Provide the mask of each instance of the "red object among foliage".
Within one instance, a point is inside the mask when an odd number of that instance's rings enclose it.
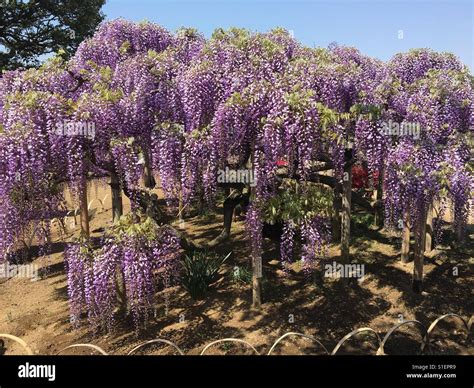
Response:
[[[355,189],[370,189],[369,180],[369,174],[367,168],[361,165],[354,165],[352,168],[352,187]],[[377,170],[373,175],[373,187],[376,187],[378,183],[378,176],[379,174]]]
[[[288,166],[288,162],[285,160],[277,160],[276,164],[277,164],[278,167],[283,167]]]
[[[356,165],[352,167],[352,187],[356,189],[359,189],[368,187],[368,171],[364,167],[359,165]]]

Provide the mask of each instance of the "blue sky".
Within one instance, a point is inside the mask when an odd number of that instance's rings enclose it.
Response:
[[[184,26],[196,28],[208,37],[215,28],[242,27],[258,31],[266,31],[277,26],[292,30],[296,39],[308,46],[326,46],[332,42],[358,47],[364,54],[387,60],[395,53],[419,47],[428,47],[438,51],[448,51],[458,55],[465,64],[474,69],[473,39],[474,31],[474,13],[473,0],[413,0],[409,1],[391,0],[336,0],[330,1],[308,0],[132,0],[108,0],[103,10],[108,20],[120,17],[135,21],[148,20],[159,24],[171,30]],[[400,30],[404,38],[399,39]]]

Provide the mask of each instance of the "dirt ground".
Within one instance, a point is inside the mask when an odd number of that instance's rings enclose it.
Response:
[[[77,235],[79,227],[73,225],[72,217],[67,217],[67,234],[60,236],[58,227],[53,234],[52,254],[32,260],[40,268],[41,279],[37,281],[18,278],[0,279],[0,333],[7,333],[22,338],[36,354],[56,354],[69,345],[80,343],[91,343],[99,346],[110,354],[126,354],[137,345],[156,338],[172,341],[187,354],[198,354],[212,341],[231,337],[247,341],[261,354],[267,353],[278,338],[288,332],[296,332],[315,337],[320,343],[301,337],[286,337],[273,349],[272,354],[323,354],[325,348],[330,352],[346,334],[358,328],[370,327],[383,339],[386,333],[401,320],[419,320],[426,328],[438,317],[447,313],[457,313],[467,321],[473,316],[474,254],[472,228],[468,250],[456,251],[449,247],[449,234],[446,243],[428,255],[425,261],[425,293],[416,296],[411,290],[412,263],[402,264],[399,259],[400,239],[396,234],[369,228],[355,228],[351,251],[354,262],[366,265],[363,281],[325,278],[322,283],[309,278],[296,262],[288,274],[281,270],[278,245],[265,239],[263,305],[260,312],[251,311],[251,285],[233,281],[229,274],[237,267],[250,267],[249,246],[242,221],[234,222],[230,241],[218,249],[222,254],[233,253],[221,271],[222,275],[204,300],[194,301],[181,286],[157,293],[155,313],[146,329],[137,334],[130,322],[121,322],[112,334],[94,334],[86,325],[77,330],[70,326],[67,296],[67,284],[63,259],[64,242]],[[439,324],[433,332],[431,346],[425,353],[446,354],[474,354],[474,349],[460,320],[449,318]],[[105,226],[111,223],[111,204],[107,185],[95,185],[90,191],[93,236],[100,236]],[[423,338],[415,324],[405,324],[386,341],[385,350],[386,354],[417,354]],[[212,214],[185,220],[184,230],[195,238],[205,240],[218,236],[222,227],[222,214]],[[375,354],[378,347],[376,333],[366,331],[349,338],[339,350],[337,354]],[[225,342],[209,348],[207,354],[252,354],[253,350],[241,343]],[[144,347],[137,354],[176,354],[172,347],[161,344]],[[20,354],[24,350],[7,339],[4,354]],[[72,348],[61,354],[91,354],[91,349]],[[333,246],[325,262],[331,263],[338,258],[337,248]],[[165,305],[165,291],[169,301],[168,312]],[[124,201],[125,213],[131,207]],[[453,267],[458,268],[458,275],[454,275]]]

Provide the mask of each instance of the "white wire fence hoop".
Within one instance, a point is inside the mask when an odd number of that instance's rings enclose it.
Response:
[[[377,355],[386,355],[385,350],[384,348],[387,341],[394,331],[401,327],[402,326],[409,324],[417,325],[421,330],[421,334],[422,336],[427,332],[426,328],[420,321],[416,320],[406,320],[404,321],[399,323],[393,326],[387,333],[383,339],[378,350],[377,351]],[[422,345],[419,351],[423,351],[423,343]]]
[[[324,345],[315,337],[301,333],[295,332],[290,332],[286,333],[277,339],[273,344],[267,354],[269,357],[273,353],[277,345],[286,338],[292,336],[300,337],[312,341],[320,346],[326,354],[335,355],[346,341],[358,333],[367,332],[374,334],[379,344],[376,355],[385,355],[385,344],[394,332],[402,326],[410,324],[417,326],[422,336],[422,343],[419,351],[422,353],[430,346],[430,336],[437,326],[440,321],[450,317],[461,321],[467,332],[467,343],[472,338],[471,330],[474,323],[474,315],[468,320],[457,314],[453,313],[448,313],[439,317],[432,322],[428,329],[418,320],[407,320],[394,325],[386,334],[382,340],[377,332],[369,327],[359,328],[349,333],[342,338],[330,353]],[[174,342],[161,338],[157,338],[142,343],[136,346],[126,354],[132,355],[142,348],[148,345],[159,343],[172,347],[180,355],[186,355]],[[261,355],[252,344],[244,340],[236,338],[224,338],[212,342],[205,346],[199,355],[204,355],[210,347],[220,343],[231,342],[243,344],[252,350],[256,355]],[[91,349],[102,355],[108,355],[108,353],[98,346],[88,343],[78,343],[66,347],[55,354],[58,355],[69,349],[76,348],[86,348]],[[0,333],[0,337],[14,341],[22,347],[27,355],[33,355],[34,353],[25,341],[18,337],[10,334],[4,334]]]
[[[11,248],[13,247],[14,243],[10,243],[12,244],[9,244],[5,251],[4,255],[3,260],[8,260],[8,256],[10,253]]]
[[[67,212],[65,217],[71,217],[69,216],[75,217],[79,215],[80,214],[79,210],[80,209],[76,207],[76,208],[73,209],[75,210],[71,210]]]
[[[20,338],[13,335],[0,333],[0,338],[5,338],[13,341],[17,343],[22,346],[22,348],[26,351],[27,355],[33,355],[33,352],[29,347],[25,341]]]
[[[26,249],[30,249],[34,240],[39,229],[43,229],[44,232],[45,230],[45,228],[38,223],[34,223],[30,234],[27,235],[29,236],[24,236],[27,238],[23,238],[19,241],[22,241],[23,244]]]
[[[449,313],[441,316],[434,320],[429,327],[423,339],[423,340],[421,348],[422,353],[424,351],[426,347],[429,347],[430,335],[434,330],[438,323],[446,318],[450,317],[460,319],[463,324],[463,325],[467,332],[467,339],[471,338],[470,337],[470,324],[461,316],[457,314],[453,313]],[[472,316],[470,321],[472,326]]]
[[[180,354],[178,355],[184,356],[185,354],[184,353],[177,345],[172,342],[165,339],[158,338],[156,339],[150,340],[140,344],[135,347],[126,354],[129,355],[133,355],[135,352],[144,347],[155,343],[160,343],[165,344],[172,347],[173,348]]]
[[[102,201],[98,198],[95,198],[93,199],[88,203],[88,207],[87,208],[89,212],[92,208],[92,206],[95,202],[99,202],[100,204],[100,206],[102,210],[104,209],[104,205]]]
[[[68,217],[72,217],[72,219],[74,223],[73,227],[75,228],[77,224],[77,220],[76,218],[79,214],[79,209],[77,208],[73,209],[75,210],[71,210],[67,212],[63,219],[65,224],[67,224],[68,218]]]
[[[61,235],[62,234],[66,232],[65,222],[64,224],[64,219],[55,217],[50,220],[50,224],[53,228],[55,225],[55,223],[57,223],[58,229]]]
[[[64,351],[73,348],[87,348],[92,349],[103,355],[108,355],[108,353],[106,352],[101,348],[99,346],[87,343],[81,343],[79,344],[75,344],[68,346],[65,348],[64,348],[55,354],[58,355]]]
[[[235,338],[226,338],[218,340],[217,340],[210,343],[204,348],[200,354],[202,357],[205,353],[210,347],[219,343],[230,342],[234,342],[241,343],[246,345],[253,350],[256,354],[256,355],[260,355],[260,353],[256,350],[254,346],[248,342],[244,340]]]
[[[355,335],[363,332],[367,332],[374,333],[377,339],[378,343],[378,349],[380,349],[381,344],[381,340],[379,335],[376,331],[369,327],[363,327],[355,330],[349,333],[342,338],[334,348],[331,353],[331,355],[336,355],[337,352],[341,347],[347,340]],[[377,353],[378,355],[378,350]]]
[[[267,355],[270,356],[272,353],[275,347],[285,338],[291,336],[295,336],[302,337],[306,339],[310,340],[316,343],[320,346],[321,346],[324,351],[328,356],[330,354],[329,353],[326,347],[316,338],[312,336],[301,333],[295,332],[288,332],[280,337],[274,342]]]

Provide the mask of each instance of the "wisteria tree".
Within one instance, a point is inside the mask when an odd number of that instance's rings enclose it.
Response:
[[[13,256],[24,233],[34,225],[42,242],[50,236],[49,221],[64,210],[63,188],[68,186],[81,210],[82,239],[68,247],[66,255],[72,316],[76,324],[85,311],[94,327],[110,328],[118,308],[131,313],[138,328],[140,320],[146,319],[159,278],[167,285],[178,273],[179,253],[215,247],[231,237],[233,215],[238,206],[245,213],[253,270],[253,307],[261,307],[262,254],[264,237],[270,237],[280,245],[282,268],[287,270],[299,252],[305,272],[321,271],[320,262],[331,241],[341,245],[341,263],[350,262],[351,209],[356,205],[379,215],[385,208],[385,226],[403,229],[402,260],[408,260],[410,229],[415,234],[414,291],[421,291],[426,224],[431,225],[433,208],[440,220],[449,201],[454,202],[455,230],[461,241],[469,212],[474,180],[469,158],[474,112],[472,75],[454,56],[423,49],[395,56],[388,64],[362,55],[357,49],[333,45],[326,49],[304,48],[284,30],[278,28],[267,33],[253,33],[242,29],[216,30],[208,40],[193,29],[182,29],[173,34],[156,25],[118,20],[102,24],[94,36],[82,42],[74,56],[67,61],[57,56],[38,69],[3,73],[0,83],[0,230],[0,257]],[[93,179],[107,180],[111,188],[113,225],[99,242],[89,238],[86,182]],[[170,223],[197,208],[224,206],[223,232],[206,244],[198,244],[187,232],[172,227]],[[369,199],[353,189],[352,172],[355,162],[367,166],[369,177],[378,177],[376,199]],[[383,132],[389,122],[418,124],[419,135]],[[248,172],[253,180],[218,180],[219,175],[228,169]],[[77,124],[92,123],[93,133],[70,133]],[[122,193],[130,199],[132,212],[123,217]],[[160,201],[154,189],[158,181],[165,200]]]

